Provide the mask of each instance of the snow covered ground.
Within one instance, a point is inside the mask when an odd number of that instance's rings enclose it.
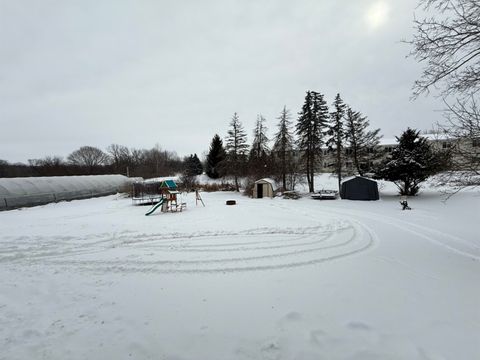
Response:
[[[382,200],[374,202],[335,201],[268,199],[250,199],[235,193],[203,193],[206,208],[195,206],[194,195],[188,195],[188,209],[181,213],[158,213],[149,217],[143,216],[149,207],[134,207],[129,199],[115,196],[61,203],[0,213],[0,359],[364,359],[480,359],[480,235],[480,193],[473,191],[460,193],[445,203],[437,190],[426,189],[419,197],[409,200],[413,211],[402,211],[390,186],[381,191]],[[236,199],[237,206],[225,206],[226,199]]]

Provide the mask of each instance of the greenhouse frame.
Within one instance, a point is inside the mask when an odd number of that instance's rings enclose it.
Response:
[[[46,204],[61,201],[68,201],[78,199],[83,199],[114,194],[122,190],[136,179],[131,178],[121,175],[87,175],[83,176],[34,177],[12,178],[0,178],[0,210],[5,210]]]

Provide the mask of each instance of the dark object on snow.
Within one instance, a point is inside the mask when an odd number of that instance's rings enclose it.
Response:
[[[343,182],[341,188],[340,195],[342,199],[357,200],[379,200],[379,195],[377,182],[366,178],[357,176],[349,180]]]
[[[402,200],[403,201],[400,201],[401,206],[402,204],[402,210],[411,210],[411,207],[409,207],[407,200]]]
[[[226,203],[226,205],[236,205],[236,201],[234,200],[227,200]]]
[[[282,195],[284,199],[293,199],[295,200],[300,199],[301,196],[295,191],[284,191]]]

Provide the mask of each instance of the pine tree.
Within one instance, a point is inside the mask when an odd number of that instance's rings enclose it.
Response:
[[[216,133],[212,139],[206,163],[206,173],[210,178],[215,179],[219,178],[223,176],[225,171],[225,167],[226,153],[221,138]]]
[[[258,115],[257,118],[256,123],[253,134],[253,140],[252,145],[249,156],[249,161],[250,173],[256,177],[262,177],[266,175],[270,169],[269,168],[269,153],[270,151],[268,145],[269,140],[266,134],[267,128],[265,124],[266,120],[262,115]]]
[[[195,153],[195,155],[192,154],[184,158],[183,163],[183,170],[182,174],[180,178],[180,182],[182,183],[184,189],[187,191],[194,189],[196,182],[195,176],[199,174],[197,159],[199,163],[199,160]],[[200,165],[201,168],[201,162]]]
[[[267,128],[265,124],[266,120],[262,115],[258,115],[257,118],[255,127],[253,135],[253,140],[251,149],[250,153],[250,157],[260,157],[269,151],[268,144],[269,139],[266,134]]]
[[[379,159],[382,155],[378,147],[382,135],[379,135],[380,129],[370,130],[367,131],[369,124],[367,117],[363,116],[360,112],[354,111],[350,108],[348,108],[346,114],[346,132],[345,132],[348,150],[351,158],[356,170],[361,177],[367,172],[371,171],[373,166],[373,162]]]
[[[195,153],[192,158],[191,163],[192,161],[192,168],[195,175],[199,175],[203,174],[203,166],[201,162],[196,153]]]
[[[234,176],[236,191],[239,191],[239,185],[238,178],[243,171],[246,161],[246,152],[248,148],[246,134],[242,124],[239,119],[238,114],[235,112],[230,123],[230,128],[228,131],[228,135],[226,139],[227,167],[229,174]]]
[[[185,157],[183,163],[184,173],[189,176],[193,176],[200,175],[203,173],[203,167],[197,155],[198,154],[192,154],[187,157]]]
[[[443,159],[439,154],[433,152],[426,138],[420,137],[418,131],[409,128],[399,137],[397,137],[398,145],[387,158],[380,164],[375,173],[376,178],[394,182],[398,188],[401,195],[415,196],[419,190],[419,184],[442,169]]]
[[[333,104],[334,110],[331,114],[331,122],[329,126],[328,134],[328,138],[326,144],[329,150],[333,151],[335,160],[334,162],[335,166],[335,172],[337,175],[338,182],[338,186],[339,192],[341,187],[342,172],[343,158],[343,154],[345,135],[345,127],[344,120],[345,110],[346,106],[340,96],[340,94],[337,94]]]
[[[290,112],[286,109],[285,105],[279,118],[278,131],[275,136],[274,141],[273,152],[277,160],[280,164],[280,175],[282,179],[282,185],[284,190],[288,189],[287,188],[287,174],[290,170],[293,159],[293,140],[294,142],[293,135],[291,129]]]
[[[298,136],[299,150],[301,151],[310,192],[314,192],[314,175],[316,164],[321,153],[321,146],[323,142],[323,136],[328,123],[329,116],[328,109],[323,95],[312,91],[307,91],[304,104],[300,113],[296,126],[296,132]]]

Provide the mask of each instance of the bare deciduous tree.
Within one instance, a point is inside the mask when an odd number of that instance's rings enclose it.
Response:
[[[415,33],[413,39],[406,41],[414,47],[409,55],[413,57],[419,62],[425,65],[420,78],[414,83],[414,96],[430,91],[432,87],[439,88],[442,96],[476,93],[480,86],[480,2],[476,0],[420,0],[420,4],[426,12],[436,12],[432,16],[420,20],[414,19]]]
[[[94,167],[106,164],[109,158],[103,151],[95,147],[89,146],[83,146],[71,153],[67,158],[68,162],[73,165],[86,166],[91,171]]]
[[[454,142],[451,150],[452,156],[451,160],[452,169],[457,172],[445,174],[449,177],[450,182],[455,182],[459,189],[463,186],[476,186],[480,185],[480,110],[473,95],[470,99],[464,100],[458,100],[452,105],[446,102],[445,118],[445,122],[439,125],[440,131],[447,138]]]
[[[479,117],[480,111],[478,107],[476,98],[480,87],[480,0],[420,0],[420,4],[426,12],[435,12],[431,17],[420,20],[415,20],[416,33],[410,43],[413,47],[410,55],[421,63],[425,64],[421,77],[414,83],[414,96],[427,92],[434,88],[438,89],[446,105],[444,113],[447,122],[439,125],[440,129],[450,140],[455,141],[455,145],[451,151],[454,170],[464,171],[448,174],[454,176],[460,189],[466,186],[475,185],[480,185],[479,166],[480,149],[479,144],[480,130]],[[457,98],[453,102],[446,99]]]
[[[30,159],[28,160],[29,166],[33,166],[52,167],[56,167],[60,166],[64,163],[62,157],[58,156],[46,156],[45,158],[37,159]]]

